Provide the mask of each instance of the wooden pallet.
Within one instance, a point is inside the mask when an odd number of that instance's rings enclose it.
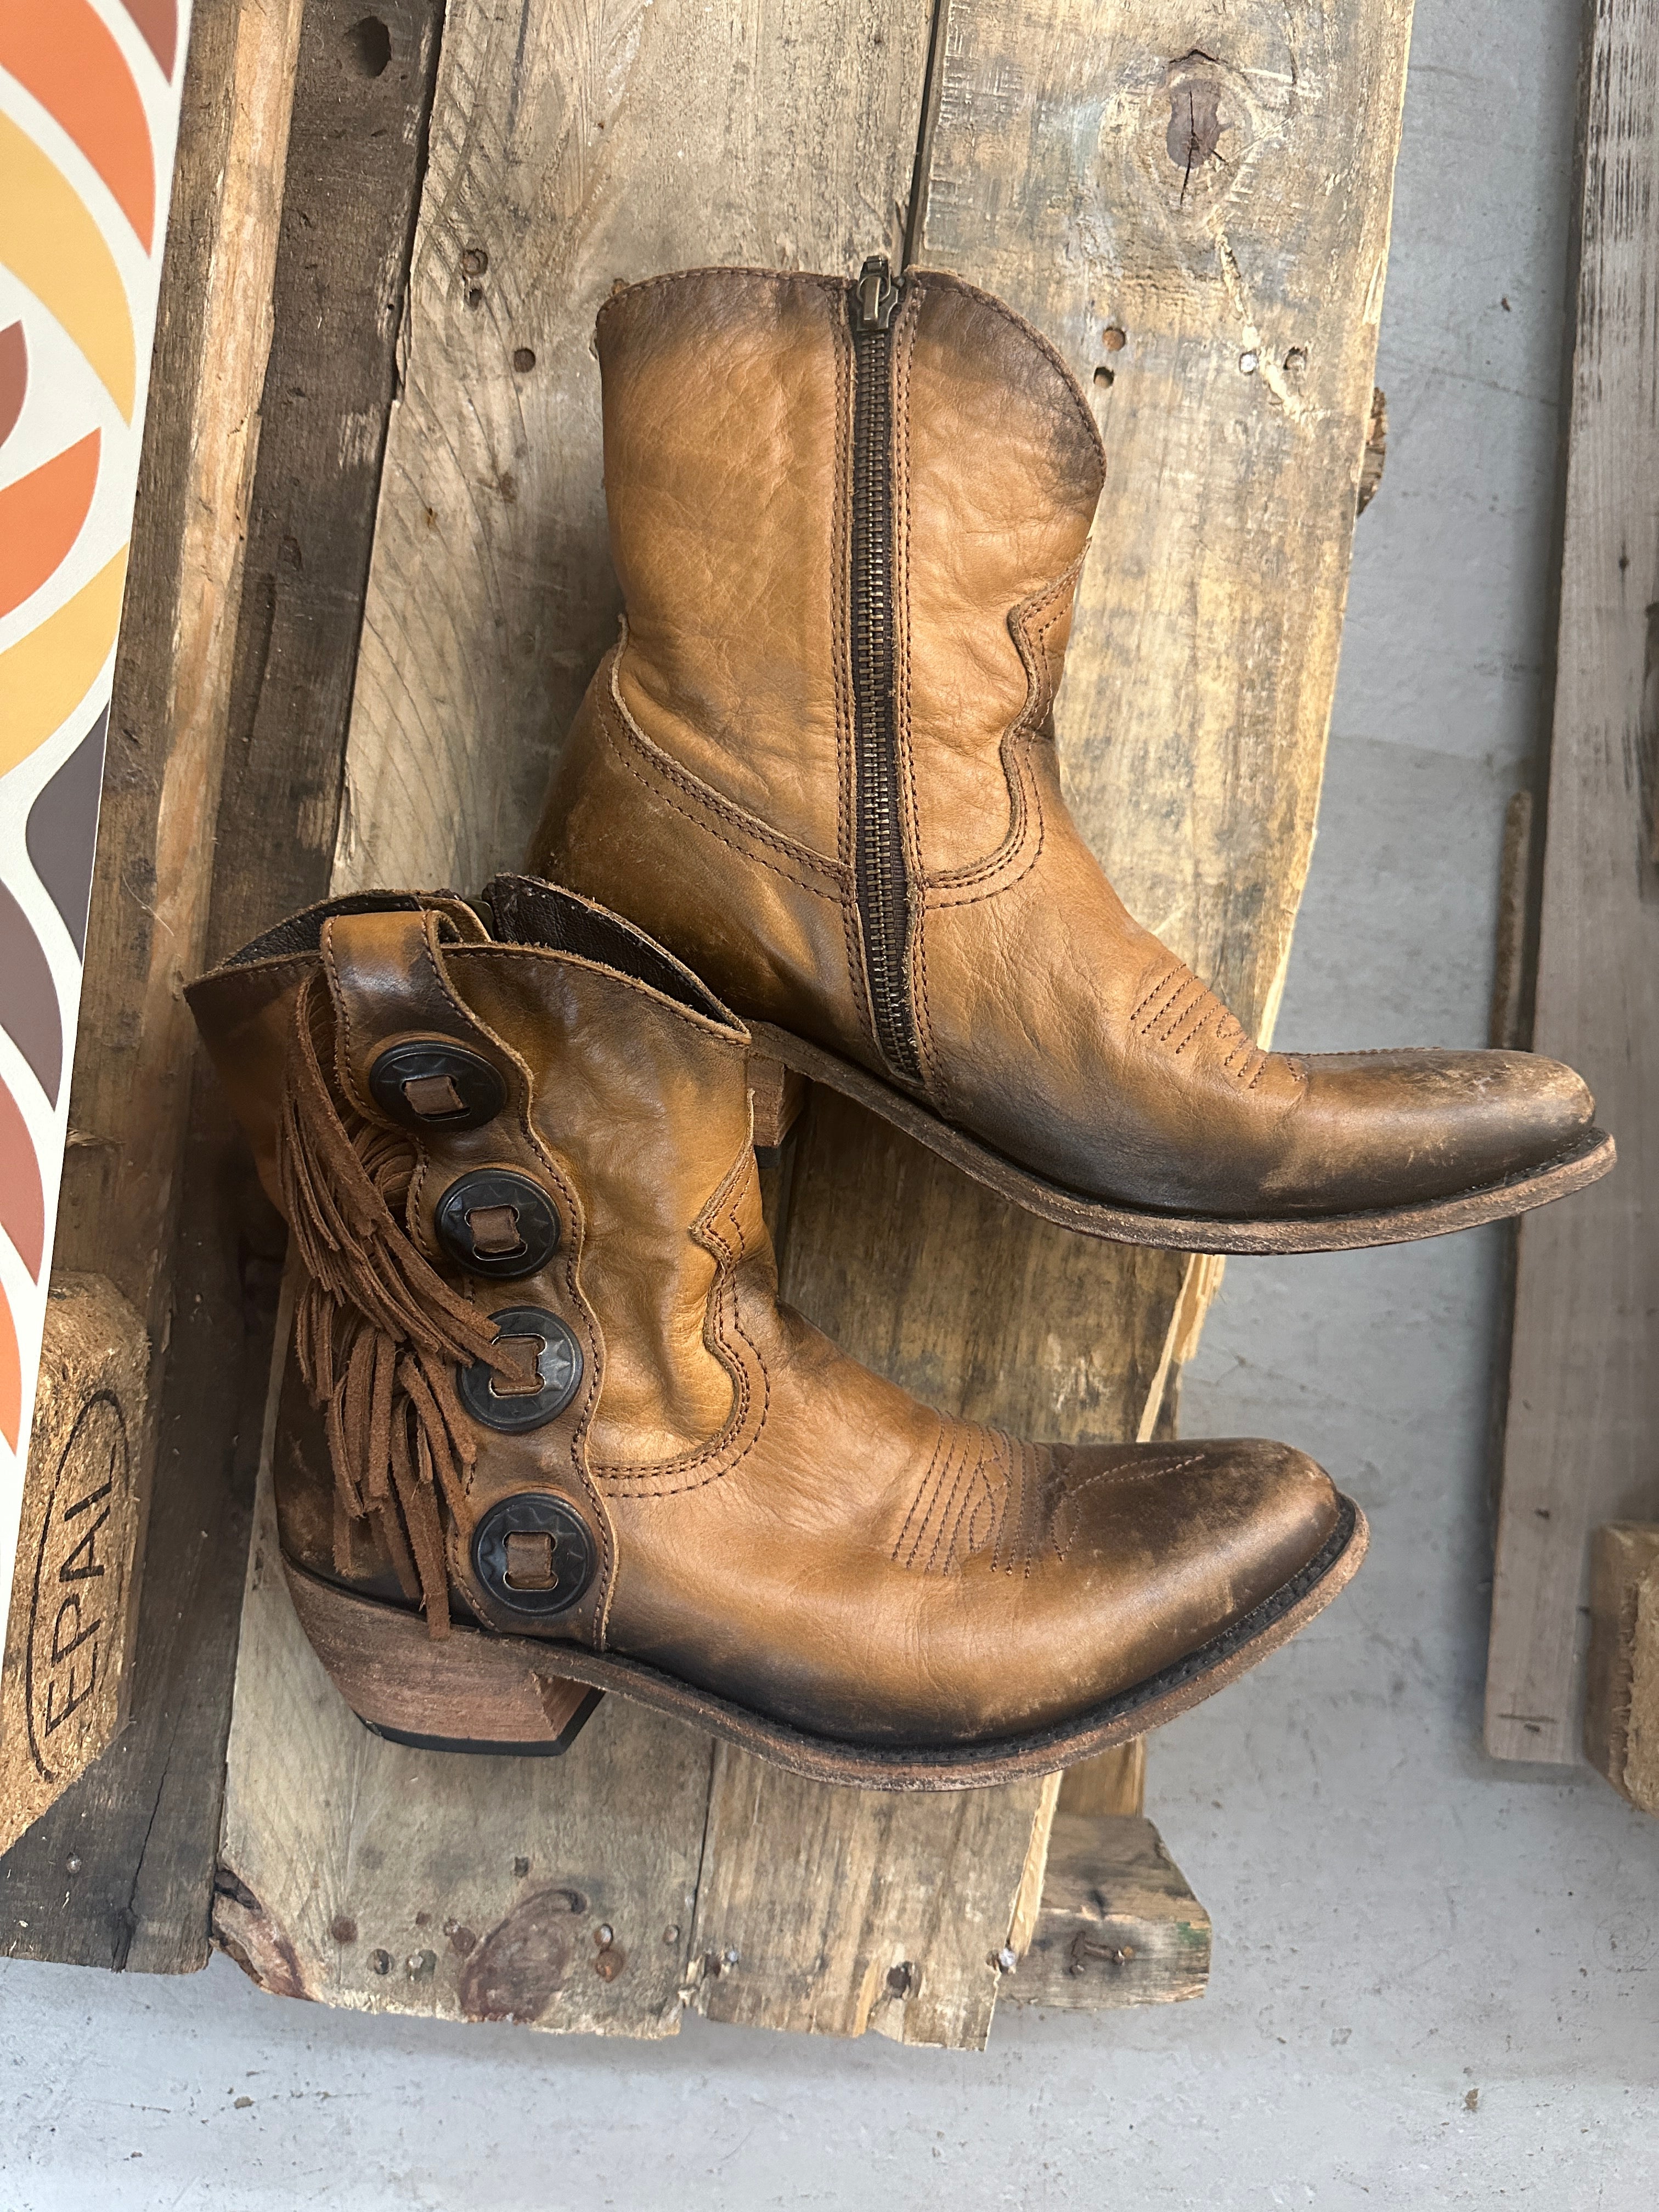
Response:
[[[1652,526],[1652,487],[1659,473],[1659,349],[1647,304],[1659,244],[1659,8],[1655,0],[1595,0],[1586,71],[1577,283],[1558,653],[1531,1043],[1583,1071],[1620,1150],[1617,1170],[1598,1186],[1520,1224],[1486,1705],[1486,1747],[1497,1758],[1555,1763],[1579,1760],[1590,1603],[1590,1542],[1597,1524],[1659,1520],[1654,1376],[1659,1363],[1659,1249],[1652,1214],[1659,1188],[1659,695],[1656,695],[1659,548]]]
[[[600,487],[592,315],[615,282],[702,261],[846,269],[882,248],[988,285],[1051,337],[1095,399],[1109,469],[1059,714],[1072,804],[1126,898],[1265,1036],[1271,1028],[1310,851],[1371,389],[1410,0],[1328,0],[1291,16],[1266,0],[912,5],[617,0],[384,0],[390,60],[363,34],[360,0],[308,0],[289,76],[294,115],[237,622],[218,651],[217,854],[193,940],[210,957],[332,883],[477,881],[523,848],[556,740],[615,627]],[[533,2014],[542,2025],[661,2033],[690,2002],[717,2019],[981,2045],[1012,1959],[1049,1957],[1038,1903],[1058,1793],[1051,1782],[949,1799],[886,1799],[807,1784],[609,1700],[564,1763],[443,1760],[367,1738],[324,1685],[270,1575],[270,1530],[258,1523],[246,1577],[213,1925],[264,1982],[374,2009]],[[275,1328],[272,1229],[208,1089],[199,1085],[182,1145],[180,1287],[159,1431],[165,1441],[130,1737],[0,1863],[0,1921],[11,1949],[185,1967],[204,1954],[230,1606],[225,1575],[247,1506]],[[844,1101],[818,1095],[799,1128],[778,1212],[786,1293],[858,1355],[952,1410],[1068,1438],[1170,1432],[1176,1374],[1218,1273],[1213,1264],[1084,1243],[1010,1210]],[[1101,1824],[1139,1812],[1121,1759],[1063,1793],[1067,1942],[1115,1910],[1106,1869],[1134,1864],[1147,1923],[1200,1929],[1202,1911],[1147,1872],[1148,1840]],[[230,123],[196,85],[194,179],[274,124],[283,94],[268,76]],[[241,233],[224,198],[181,228],[178,265],[220,314],[234,260],[190,243]],[[219,64],[282,13],[245,0],[198,0],[198,50]],[[1197,1986],[1198,1942],[1181,1937],[1176,1976],[1066,1975],[1112,2002]],[[63,1858],[101,1821],[97,1869],[63,1901]],[[189,1572],[171,1547],[221,1484]],[[202,445],[175,425],[157,483]],[[198,1599],[194,1644],[155,1624]],[[169,1776],[169,1748],[188,1760],[193,1820]],[[103,856],[106,901],[120,909],[120,843]]]

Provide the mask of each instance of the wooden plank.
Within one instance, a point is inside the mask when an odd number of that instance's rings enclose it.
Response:
[[[1616,1174],[1568,1203],[1528,1219],[1520,1231],[1486,1706],[1486,1748],[1497,1757],[1565,1763],[1581,1756],[1589,1537],[1598,1523],[1659,1519],[1659,1465],[1653,1450],[1653,1376],[1659,1361],[1659,1255],[1650,1218],[1659,1178],[1659,900],[1654,896],[1650,808],[1659,784],[1653,690],[1659,551],[1652,525],[1652,486],[1659,477],[1659,340],[1648,305],[1659,242],[1659,7],[1651,0],[1595,0],[1588,78],[1560,611],[1532,1043],[1583,1072],[1620,1148]]]
[[[155,1468],[133,1669],[133,1721],[120,1739],[0,1861],[0,1929],[7,1954],[111,1965],[191,1966],[203,1962],[221,1767],[246,1509],[226,1479],[222,1439],[234,1419],[238,1273],[203,1272],[202,1183],[190,1127],[193,1035],[177,985],[200,963],[205,942],[242,552],[271,320],[270,292],[301,0],[198,0],[193,12],[122,636],[119,643],[57,1250],[65,1269],[106,1274],[145,1327],[155,1354],[193,1340],[212,1388],[179,1397],[169,1377],[150,1376],[148,1418],[130,1442],[142,1499]],[[222,1419],[214,1450],[193,1449],[210,1415]]]
[[[1122,896],[1265,1039],[1271,1034],[1311,846],[1374,370],[1411,6],[1334,0],[1305,9],[1149,0],[1103,13],[1085,0],[949,0],[914,253],[996,291],[1054,342],[1095,402],[1107,449],[1107,479],[1057,711],[1062,764],[1073,812]],[[787,1293],[851,1347],[930,1398],[988,1419],[1071,1438],[1152,1435],[1170,1374],[1193,1351],[1219,1265],[1083,1243],[1005,1206],[842,1102],[816,1100],[794,1177]],[[1190,147],[1182,132],[1193,116],[1210,118]]]
[[[1585,1756],[1634,1806],[1659,1815],[1659,1528],[1615,1524],[1596,1529],[1591,1547],[1590,1625],[1583,1743]]]
[[[247,542],[238,622],[217,632],[221,799],[217,844],[197,838],[216,865],[210,908],[195,917],[195,952],[173,957],[173,981],[293,908],[325,894],[332,855],[350,678],[435,59],[438,0],[402,0],[381,11],[390,47],[384,64],[356,38],[362,10],[336,0],[312,0],[287,81],[264,88],[299,100],[286,169],[261,154],[263,264],[240,280],[264,288],[256,301],[218,311],[256,321],[274,290],[276,329],[260,412],[233,379],[211,388],[218,405],[264,422],[252,498],[243,488],[228,526]],[[206,1957],[237,1620],[282,1258],[282,1226],[255,1186],[245,1150],[210,1079],[198,1088],[185,1143],[172,1296],[175,1317],[159,1417],[163,1444],[149,1557],[167,1572],[139,1644],[136,1727],[40,1837],[27,1871],[8,1861],[9,1889],[44,1953],[168,1969],[199,1966]],[[225,56],[193,47],[213,114],[223,109]],[[65,1907],[61,1869],[72,1855],[84,1869]],[[69,1911],[86,1917],[81,1936],[64,1933]],[[283,191],[280,238],[270,194]],[[205,281],[182,269],[174,288]],[[145,880],[135,861],[127,896]],[[223,338],[210,323],[199,343]]]
[[[613,282],[708,258],[837,267],[896,237],[915,136],[929,15],[790,3],[766,9],[540,5],[527,12],[472,0],[449,11],[413,277],[404,380],[390,429],[356,690],[336,883],[477,881],[523,848],[541,794],[550,747],[613,632],[617,603],[605,548],[592,319]],[[308,1793],[270,1808],[255,1784],[262,1758],[282,1765],[294,1721],[285,1676],[307,1662],[294,1644],[239,1680],[228,1826],[246,1863],[332,1859],[338,1836],[258,1836],[260,1820],[307,1817]],[[641,1757],[626,1793],[665,1845],[702,1850],[708,1804],[708,1747],[684,1730]],[[981,1830],[1003,1838],[999,1863],[975,1866],[991,1932],[961,1972],[983,1990],[1030,1846],[1037,1787]],[[477,1788],[468,1771],[440,1762],[428,1779],[433,1861],[456,1867],[477,1849]],[[830,1946],[803,2002],[854,2018],[862,1978],[855,1898],[843,1942]],[[908,1863],[917,1895],[937,1893],[936,1813],[908,1801],[884,1808],[884,1834],[916,1833]],[[490,1833],[520,1832],[538,1784],[524,1761],[505,1774],[490,1807]],[[570,1765],[561,1802],[602,1852],[616,1814]],[[945,2033],[954,2016],[944,1954],[906,2032]],[[654,2033],[657,2000],[620,1978],[610,2023]],[[496,1893],[469,1907],[479,1925],[511,1910],[510,1854],[486,1855]],[[428,2002],[395,1981],[368,1994],[389,2009]],[[830,1826],[853,1818],[838,1793],[818,1792]],[[889,1864],[894,1925],[902,1922],[902,1866]],[[747,1904],[763,1916],[772,1895],[751,1886]],[[764,1798],[774,1778],[764,1771],[747,1785]],[[779,1855],[762,1853],[769,1881],[778,1880]],[[685,1778],[702,1776],[693,1814]],[[718,2011],[738,1984],[706,1999]]]
[[[215,884],[210,958],[220,959],[289,913],[327,894],[339,819],[342,767],[387,423],[397,382],[397,345],[406,304],[414,228],[444,14],[442,0],[386,0],[368,17],[358,0],[307,0],[275,290],[276,331],[264,402],[259,472],[250,526],[224,785],[224,818],[235,825],[234,866],[222,858]],[[365,27],[374,23],[386,34],[386,55]]]
[[[1046,1782],[908,1799],[886,1793],[829,1788],[785,1774],[725,1745],[717,1748],[694,1951],[701,1973],[696,2004],[710,2020],[854,2037],[870,2029],[902,2042],[983,2049],[1000,1986],[1014,1965],[1017,1911],[1036,1816],[1055,1794]]]
[[[1006,1985],[1003,2002],[1066,2011],[1086,2011],[1187,2000],[1205,1994],[1211,1960],[1211,1923],[1148,1820],[1128,1815],[1097,1815],[1060,1810],[1054,1823],[1042,1907],[1030,1948]]]
[[[126,1716],[142,1504],[132,1446],[144,1427],[150,1346],[140,1316],[105,1278],[58,1271],[52,1276],[0,1687],[0,1850],[10,1844],[112,1741]]]

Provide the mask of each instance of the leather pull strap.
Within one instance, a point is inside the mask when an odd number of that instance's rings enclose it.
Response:
[[[489,941],[482,924],[458,902],[455,908],[334,916],[323,926],[321,957],[336,1016],[337,1073],[344,1095],[365,1117],[415,1131],[476,1127],[528,1096],[528,1075],[517,1054],[471,1012],[454,988],[443,953],[444,939]]]

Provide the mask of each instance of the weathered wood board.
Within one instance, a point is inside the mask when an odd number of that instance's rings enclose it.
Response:
[[[1084,823],[1133,901],[1263,1030],[1270,1024],[1311,832],[1370,386],[1409,6],[1176,10],[949,7],[925,94],[929,14],[793,4],[754,9],[463,2],[448,11],[358,666],[334,882],[476,882],[523,847],[554,744],[612,629],[617,603],[605,547],[591,317],[613,283],[705,260],[843,268],[898,240],[1000,291],[1062,343],[1099,405],[1115,464],[1063,710],[1073,790]],[[1151,1433],[1178,1352],[1191,1349],[1215,1269],[1081,1244],[1005,1209],[837,1100],[817,1098],[794,1143],[787,1289],[853,1350],[947,1406],[1053,1435]],[[723,1751],[716,1762],[699,1910],[699,2001],[719,2016],[982,2042],[995,1996],[996,1926],[1011,1933],[1045,1844],[1052,1787],[954,1808],[819,1793]],[[235,1879],[266,1908],[267,1869],[338,1850],[337,1835],[266,1832],[240,1756],[301,1757],[303,1644],[274,1613],[240,1676],[228,1824]],[[972,1942],[943,1942],[938,1923],[940,1868],[977,1821]],[[856,1881],[801,1928],[798,1868],[872,1868],[875,1838],[890,1893],[877,1910]],[[444,1820],[476,1847],[477,1814],[465,1777],[425,1770],[432,1850]],[[652,2033],[660,2016],[617,1978],[614,2025]],[[516,1784],[502,1782],[490,1828],[520,1826]],[[909,189],[918,116],[925,116],[921,192]],[[372,2000],[428,2008],[392,1978]],[[1177,161],[1177,110],[1194,124]]]
[[[118,1077],[149,1096],[131,1055],[153,1001],[175,1058],[153,1110],[183,1110],[195,1033],[175,995],[179,981],[285,912],[325,894],[332,860],[347,709],[435,60],[440,0],[398,0],[370,20],[352,0],[308,0],[304,17],[215,0],[198,5],[155,380],[143,494],[120,665],[94,920],[109,939],[89,975],[82,1058],[91,1062],[90,1141],[70,1148],[65,1233],[112,1247],[172,1299],[172,1337],[155,1424],[161,1441],[131,1728],[114,1750],[3,1863],[7,1946],[37,1955],[182,1970],[205,1962],[241,1587],[283,1237],[210,1078],[198,1084],[185,1127],[173,1257],[142,1242],[132,1216],[100,1213],[112,1182],[138,1171],[120,1149],[136,1122]],[[157,805],[197,871],[198,905],[167,908],[175,935],[154,951],[149,897]],[[240,597],[234,619],[178,554],[184,507],[194,502],[195,531]],[[191,714],[167,704],[190,684]]]
[[[1145,1808],[1146,1738],[1142,1737],[1070,1769],[1063,1778],[1058,1802],[1059,1811],[1098,1817],[1143,1814]]]
[[[1659,1815],[1659,1527],[1612,1524],[1595,1530],[1591,1547],[1590,1622],[1583,1744],[1587,1759],[1639,1809]]]
[[[0,1689],[0,1850],[9,1845],[113,1740],[125,1715],[137,1573],[141,1563],[142,1504],[133,1448],[144,1426],[150,1348],[143,1321],[106,1278],[54,1270],[49,1295]]]
[[[1203,1996],[1211,1960],[1212,1924],[1149,1820],[1128,1814],[1094,1815],[1062,1809],[1055,1816],[1049,1847],[1042,1908],[1031,1945],[1006,1985],[1002,2002],[1064,2010],[1094,2010],[1125,2005],[1176,2002]]]
[[[56,1253],[64,1270],[106,1276],[149,1335],[155,1372],[127,1440],[141,1522],[152,1488],[131,1674],[132,1723],[0,1861],[0,1948],[10,1954],[169,1969],[203,1964],[252,1463],[238,1490],[229,1475],[246,1274],[236,1265],[239,1225],[217,1181],[224,1148],[204,1150],[192,1109],[193,1032],[177,988],[202,962],[215,881],[235,851],[214,843],[262,384],[273,323],[271,289],[301,0],[198,0],[193,10],[123,627],[118,647]]]
[[[706,1964],[698,2008],[715,2021],[854,2036],[872,2029],[903,2042],[983,2048],[999,1989],[1030,1934],[1019,1924],[1021,1890],[1036,1908],[1056,1790],[1040,1784],[912,1798],[814,1784],[722,1746],[717,1753],[697,1911],[697,1957]],[[1036,1832],[1035,1880],[1024,1880]]]
[[[1582,1071],[1620,1149],[1616,1172],[1586,1192],[1521,1223],[1485,1714],[1487,1750],[1502,1758],[1569,1764],[1580,1759],[1590,1533],[1599,1523],[1659,1520],[1654,1376],[1659,1367],[1659,1249],[1651,1218],[1659,1184],[1659,902],[1651,839],[1659,773],[1659,701],[1654,684],[1659,544],[1653,527],[1654,486],[1659,480],[1659,340],[1650,307],[1659,247],[1659,7],[1651,0],[1595,0],[1589,70],[1556,684],[1532,1045]]]
[[[1054,341],[1097,405],[1108,472],[1056,713],[1062,768],[1075,816],[1125,900],[1266,1040],[1272,1030],[1310,854],[1337,660],[1357,495],[1368,433],[1411,5],[1139,4],[1103,11],[1084,0],[951,0],[932,94],[912,253],[996,291]],[[974,1413],[1071,1437],[1152,1434],[1176,1352],[1191,1352],[1220,1265],[1085,1243],[961,1187],[945,1166],[839,1103],[817,1102],[794,1184],[787,1291],[810,1312],[830,1304],[844,1341],[918,1389]],[[979,1284],[1018,1285],[988,1313]]]
[[[910,173],[929,26],[924,6],[901,18],[817,5],[734,9],[486,6],[449,9],[411,283],[401,392],[392,414],[360,660],[335,882],[477,881],[523,849],[556,737],[614,629],[617,602],[605,548],[592,319],[616,279],[702,259],[841,266],[874,244],[896,244]],[[905,2007],[907,2034],[931,2033],[934,2018],[982,2042],[1014,1900],[1042,1790],[1024,1788],[998,1864],[981,1876],[999,1927],[972,1966],[973,2020],[944,2004],[943,1974],[928,1973],[926,2004]],[[803,1982],[796,2010],[768,2013],[775,2026],[857,2018],[864,1970],[857,1928]],[[883,1809],[885,1832],[913,1827],[918,1848],[886,1869],[895,1925],[905,1923],[905,1885],[933,1899],[941,1809],[913,1802]],[[799,1927],[751,1896],[747,1975],[722,1978],[710,2003],[788,1978],[787,1960],[763,1976],[762,1958]],[[665,1837],[687,1819],[673,1759],[644,1761],[629,1786]],[[457,1837],[476,1833],[466,1781],[442,1760],[428,1763],[433,1820],[447,1811]],[[280,1762],[285,1741],[245,1668],[235,1726]],[[624,1976],[614,1986],[612,2025],[653,2033],[657,2010]],[[708,1814],[707,1785],[681,1843],[701,1852]],[[513,1826],[525,1775],[495,1816]],[[605,1807],[592,1802],[596,1850],[607,1830]]]

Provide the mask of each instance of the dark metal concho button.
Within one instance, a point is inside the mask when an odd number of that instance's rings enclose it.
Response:
[[[481,1126],[500,1113],[506,1102],[506,1085],[497,1069],[482,1055],[449,1041],[409,1042],[388,1047],[375,1058],[368,1072],[369,1090],[380,1110],[395,1123],[410,1129],[469,1129]]]
[[[436,1234],[447,1254],[459,1266],[476,1275],[511,1280],[533,1273],[546,1265],[558,1247],[561,1234],[558,1216],[548,1194],[530,1177],[508,1170],[483,1169],[462,1175],[445,1190],[435,1210]]]
[[[593,1579],[597,1560],[595,1540],[583,1519],[564,1501],[539,1493],[524,1493],[499,1501],[485,1512],[475,1530],[471,1547],[472,1567],[481,1586],[503,1607],[525,1615],[544,1617],[566,1612],[582,1597]]]
[[[482,1359],[456,1371],[459,1395],[467,1411],[485,1426],[511,1433],[532,1431],[555,1419],[569,1404],[580,1387],[583,1371],[583,1356],[576,1337],[563,1321],[548,1310],[528,1307],[503,1309],[489,1316],[498,1331],[496,1360]]]

